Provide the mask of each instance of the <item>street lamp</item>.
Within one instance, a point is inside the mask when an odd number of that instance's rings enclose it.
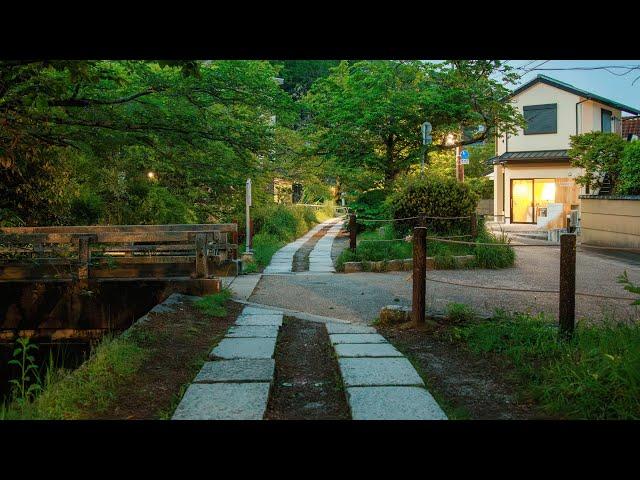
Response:
[[[147,174],[147,176],[150,180],[154,180],[155,178],[155,173],[153,171],[149,171]]]

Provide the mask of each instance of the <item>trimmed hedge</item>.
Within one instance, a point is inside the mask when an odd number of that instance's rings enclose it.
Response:
[[[422,214],[432,217],[448,217],[469,216],[477,210],[478,196],[469,185],[450,178],[436,177],[407,176],[399,179],[395,184],[393,193],[388,197],[387,203],[395,219],[417,216]],[[470,223],[467,219],[451,220],[430,220],[428,222],[429,231],[435,233],[449,234],[455,232],[469,233]],[[417,220],[396,222],[398,226],[405,231],[417,225]]]

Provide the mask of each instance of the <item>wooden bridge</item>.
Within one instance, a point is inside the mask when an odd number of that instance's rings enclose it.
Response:
[[[35,281],[63,281],[165,279],[185,278],[196,279],[209,279],[216,273],[234,274],[236,266],[233,260],[237,258],[237,224],[225,224],[133,225],[119,226],[84,226],[0,228],[0,282]]]

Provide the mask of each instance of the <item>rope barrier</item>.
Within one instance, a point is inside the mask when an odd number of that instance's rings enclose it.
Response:
[[[495,287],[475,285],[468,284],[457,282],[453,282],[437,279],[430,277],[426,277],[427,281],[438,283],[464,287],[488,290],[506,291],[528,293],[544,293],[559,294],[559,290],[531,289],[521,289],[505,287]],[[636,298],[626,297],[611,296],[582,292],[575,292],[575,295],[597,298],[617,300],[634,301]]]
[[[557,244],[503,244],[497,243],[475,242],[471,242],[455,240],[451,240],[441,237],[426,237],[427,240],[438,241],[445,243],[459,244],[477,246],[505,247],[517,247],[515,248],[524,247],[554,247],[558,248],[560,246]],[[427,228],[425,227],[416,227],[419,228]]]
[[[395,222],[407,220],[417,219],[422,217],[419,216],[413,216],[411,217],[407,217],[395,219],[378,219],[364,218],[356,217],[356,221],[381,222]],[[443,217],[429,216],[425,216],[421,218],[437,220],[445,220],[466,219],[470,219],[472,216],[465,216]]]

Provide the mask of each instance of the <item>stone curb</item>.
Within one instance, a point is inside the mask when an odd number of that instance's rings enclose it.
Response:
[[[413,268],[413,259],[373,261],[345,262],[343,265],[342,273],[352,273],[367,272],[376,273],[394,271],[411,271]],[[465,268],[474,262],[476,258],[475,255],[461,255],[459,256],[453,256],[457,268]],[[427,257],[427,269],[432,270],[451,270],[437,268],[435,261],[435,257]]]

